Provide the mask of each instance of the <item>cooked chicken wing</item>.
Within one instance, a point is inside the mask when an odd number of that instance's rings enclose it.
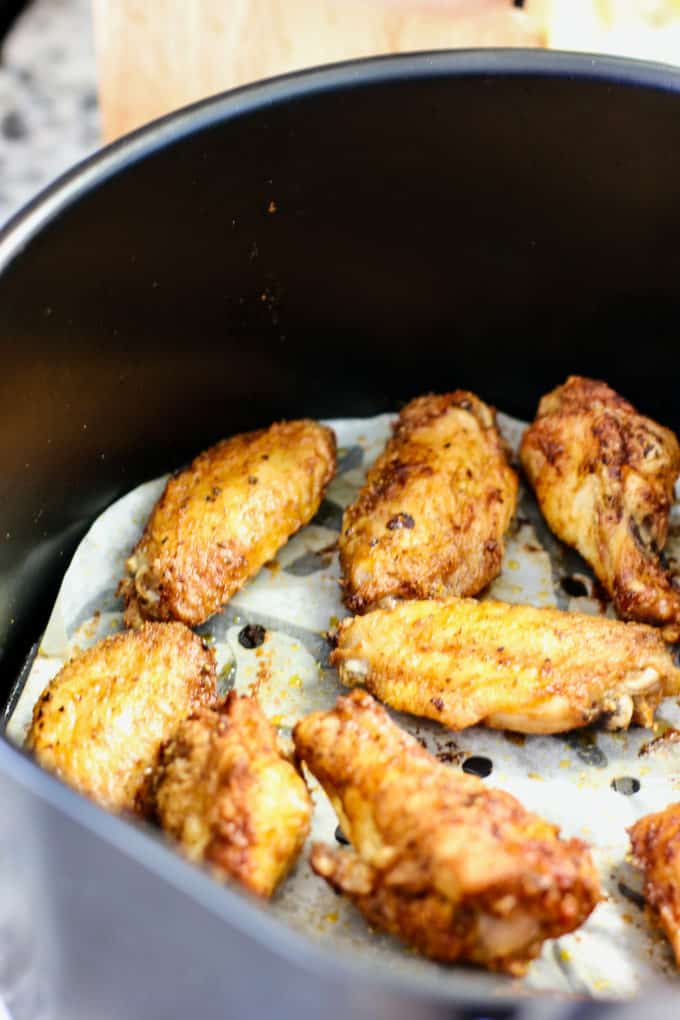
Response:
[[[162,743],[186,715],[201,706],[211,704],[216,696],[216,672],[214,654],[184,624],[146,624],[139,629],[110,636],[64,665],[37,701],[26,743],[42,765],[103,806],[116,811],[139,809],[139,800]]]
[[[645,872],[645,896],[655,918],[665,930],[673,948],[679,967],[680,963],[680,804],[676,803],[660,812],[643,817],[629,830],[635,863]]]
[[[366,484],[353,504],[345,511],[339,544],[345,603],[352,612],[360,612],[401,599],[442,597],[446,595],[475,595],[499,574],[504,550],[503,537],[513,515],[517,496],[517,478],[508,462],[504,445],[496,426],[495,412],[469,392],[457,391],[444,395],[415,398],[402,410],[395,424],[393,437],[368,473]]]
[[[455,731],[478,724],[529,733],[555,733],[587,725],[602,715],[609,730],[625,728],[633,721],[651,726],[655,709],[664,696],[680,694],[680,673],[660,635],[653,628],[589,615],[497,602],[455,598],[443,601],[414,601],[342,621],[331,663],[338,667],[342,681],[349,686],[360,684],[393,708],[437,720]]]
[[[179,620],[195,627],[213,615],[284,545],[288,538],[314,516],[335,469],[335,437],[332,430],[309,419],[275,424],[268,429],[231,437],[199,455],[187,469],[170,479],[126,565],[129,574],[118,587],[126,602],[125,624],[136,627],[142,619]]]
[[[370,922],[416,946],[423,954],[444,961],[465,959],[519,975],[539,952],[543,941],[576,929],[589,915],[600,898],[599,882],[587,847],[579,840],[560,840],[558,829],[525,810],[514,797],[443,765],[389,719],[385,711],[367,693],[357,691],[339,700],[333,711],[313,713],[295,726],[294,736],[297,753],[324,787],[353,849],[337,850],[315,843],[311,859],[313,868],[337,890],[349,896]]]
[[[232,878],[257,895],[268,898],[295,862],[309,830],[312,807],[306,784],[292,764],[281,753],[274,730],[253,698],[238,696],[232,690],[223,704],[214,709],[202,709],[180,724],[172,738],[163,746],[159,765],[153,777],[149,801],[150,807],[165,831],[178,841],[183,852],[192,860],[205,862],[219,878]]]
[[[534,488],[548,525],[561,540],[576,548],[591,566],[613,599],[617,612],[624,618],[662,626],[666,640],[680,640],[680,596],[660,562],[659,553],[665,544],[674,484],[680,472],[680,448],[674,433],[636,412],[635,408],[601,382],[571,376],[567,382],[541,399],[536,420],[525,433],[521,447],[521,462]]]

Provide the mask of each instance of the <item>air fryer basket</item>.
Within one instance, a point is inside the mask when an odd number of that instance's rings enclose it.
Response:
[[[435,388],[469,387],[514,416],[530,418],[541,393],[574,372],[603,377],[648,413],[680,430],[675,394],[680,274],[680,75],[663,67],[565,54],[491,51],[387,58],[293,75],[199,104],[129,137],[78,168],[19,216],[0,237],[0,313],[3,359],[0,380],[0,677],[5,701],[44,624],[69,557],[94,515],[125,490],[179,464],[216,437],[288,416],[363,416],[392,409],[409,396]],[[488,1003],[474,970],[457,970],[441,981],[408,985],[394,975],[369,974],[360,960],[334,960],[229,889],[221,889],[170,852],[151,834],[110,817],[68,790],[0,738],[0,948],[0,988],[17,1015],[68,1018],[203,1016],[389,1017],[634,1016],[638,1008],[528,999],[508,984]],[[658,1018],[675,1016],[679,999],[659,991]]]

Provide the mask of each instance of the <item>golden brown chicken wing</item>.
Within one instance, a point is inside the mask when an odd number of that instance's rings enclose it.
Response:
[[[187,469],[170,479],[126,565],[129,576],[118,586],[127,606],[125,618],[127,626],[136,626],[144,619],[177,619],[196,627],[216,612],[284,545],[288,538],[314,516],[335,469],[335,438],[332,430],[309,419],[275,424],[265,430],[239,435],[221,442],[199,455]]]
[[[103,806],[116,811],[135,810],[162,743],[185,716],[202,705],[212,704],[216,694],[216,673],[214,655],[184,624],[146,624],[138,630],[120,633],[103,640],[66,664],[55,676],[37,702],[26,743],[42,765]]]
[[[521,462],[535,491],[546,522],[559,538],[577,549],[590,565],[613,599],[617,612],[624,618],[662,626],[665,639],[673,641],[680,639],[680,596],[660,562],[659,553],[665,544],[674,484],[680,472],[680,448],[674,433],[645,417],[602,382],[571,376],[566,383],[542,398],[535,421],[525,433],[521,447]]]
[[[441,396],[430,395],[412,400],[401,412],[394,427],[394,435],[369,472],[365,486],[354,503],[345,511],[339,545],[345,604],[354,613],[407,598],[431,598],[479,593],[500,571],[503,554],[503,537],[515,510],[518,480],[508,462],[504,445],[496,426],[495,412],[469,392],[457,391]]]
[[[232,878],[257,895],[267,898],[293,865],[309,830],[312,806],[304,780],[279,749],[276,734],[254,698],[238,696],[232,691],[216,710],[202,709],[180,724],[175,734],[163,747],[159,766],[154,775],[149,800],[150,807],[165,831],[178,841],[183,852],[192,860],[206,862],[218,878]]]
[[[680,694],[680,673],[660,635],[653,628],[589,615],[472,599],[451,599],[443,601],[415,601],[342,621],[331,661],[347,686],[361,684],[382,701],[396,709],[435,719],[455,731],[478,724],[528,733],[555,733],[584,726],[603,716],[608,729],[627,728],[631,720],[650,727],[657,706],[664,696]]]
[[[643,817],[629,830],[635,863],[645,872],[645,896],[655,919],[664,929],[672,945],[677,961],[680,966],[680,804],[673,804],[663,811]]]
[[[557,828],[525,810],[514,797],[443,765],[389,719],[385,711],[367,693],[357,691],[339,700],[333,711],[313,713],[297,724],[294,733],[296,750],[327,792],[353,849],[337,850],[315,843],[311,859],[313,868],[337,890],[349,896],[370,922],[416,946],[423,954],[444,961],[464,959],[519,975],[539,952],[543,941],[576,929],[589,915],[600,898],[599,882],[587,847],[579,839],[561,840]]]

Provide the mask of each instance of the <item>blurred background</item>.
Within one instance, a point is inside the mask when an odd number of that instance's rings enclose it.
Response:
[[[482,46],[528,46],[610,53],[680,64],[680,0],[0,0],[0,225],[35,193],[95,148],[168,111],[227,88],[294,69],[359,56],[416,50]]]

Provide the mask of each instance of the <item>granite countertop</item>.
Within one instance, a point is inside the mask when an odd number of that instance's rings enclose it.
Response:
[[[96,73],[90,4],[90,0],[34,0],[11,29],[3,45],[0,67],[0,226],[17,210],[64,171],[96,149],[100,143],[96,88]]]

